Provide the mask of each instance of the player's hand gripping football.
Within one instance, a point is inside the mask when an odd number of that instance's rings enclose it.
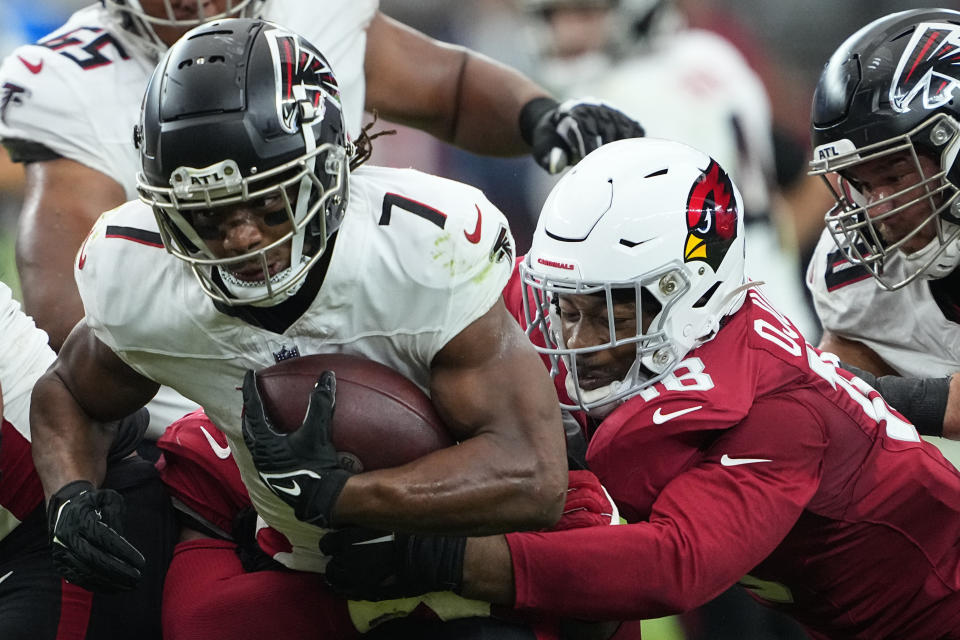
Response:
[[[325,569],[325,579],[333,590],[349,598],[375,601],[415,596],[435,591],[459,591],[462,584],[464,555],[466,543],[466,537],[404,534],[396,534],[363,528],[346,528],[327,533],[320,541],[319,548],[322,553],[331,557]]]
[[[89,481],[76,481],[67,484],[51,496],[48,506],[48,528],[54,566],[66,580],[88,590],[107,593],[129,590],[136,587],[145,564],[144,556],[122,536],[124,508],[123,498],[115,491],[108,489],[97,489]]]
[[[334,507],[350,473],[339,467],[337,453],[331,440],[331,430],[335,404],[336,380],[334,372],[326,371],[322,373],[311,394],[305,418],[300,429],[290,434],[276,432],[266,414],[256,383],[256,373],[247,371],[242,387],[243,399],[242,434],[261,478],[271,491],[293,508],[297,519],[323,527],[330,527]]]
[[[532,101],[526,106],[521,114],[521,131],[532,148],[532,154],[537,163],[550,173],[555,174],[579,162],[586,155],[606,143],[626,138],[642,137],[645,131],[640,124],[612,106],[593,99],[572,99],[558,104],[549,98],[540,98]]]

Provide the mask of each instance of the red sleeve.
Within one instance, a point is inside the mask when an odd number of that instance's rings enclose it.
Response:
[[[502,296],[505,305],[508,311],[514,318],[522,328],[526,329],[523,307],[523,288],[519,270],[520,263],[524,260],[524,256],[518,256],[515,260],[513,271],[510,278],[504,287],[502,292]]]
[[[237,513],[251,503],[224,434],[218,429],[200,408],[176,421],[167,428],[157,443],[163,454],[157,464],[158,471],[177,507],[227,534],[231,532],[232,522]]]
[[[791,529],[818,486],[826,441],[820,421],[801,403],[781,397],[758,402],[740,424],[722,434],[705,453],[701,461],[668,482],[655,501],[649,522],[548,533],[518,533],[506,535],[513,559],[517,608],[587,619],[627,619],[659,617],[695,608],[729,588],[773,551]],[[644,467],[642,458],[620,462],[635,469]],[[722,465],[723,455],[741,464]],[[602,481],[604,469],[594,469]]]
[[[0,512],[0,540],[17,524],[24,520],[44,499],[42,487],[33,462],[30,442],[9,422],[0,418],[0,439],[2,443],[0,450]],[[13,518],[6,516],[5,512],[9,512]]]

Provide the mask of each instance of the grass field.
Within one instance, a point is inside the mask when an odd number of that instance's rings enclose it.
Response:
[[[18,300],[22,300],[15,264],[14,244],[15,238],[13,230],[0,226],[0,280],[12,288],[14,297]]]

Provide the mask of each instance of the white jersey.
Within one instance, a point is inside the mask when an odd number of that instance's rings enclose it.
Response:
[[[99,2],[75,12],[64,25],[37,44],[21,46],[6,57],[0,69],[0,138],[36,142],[61,156],[78,162],[107,175],[123,186],[128,200],[137,198],[135,178],[140,158],[133,144],[133,128],[138,119],[143,93],[156,63],[127,31],[119,27]],[[260,16],[294,30],[316,46],[330,63],[339,84],[348,131],[352,137],[359,133],[365,100],[364,61],[366,29],[377,8],[378,0],[329,0],[323,3],[298,0],[267,0]]]
[[[768,192],[773,166],[770,105],[763,83],[734,46],[718,35],[704,30],[688,29],[656,37],[639,53],[613,63],[583,60],[587,69],[582,73],[562,62],[546,68],[554,70],[545,82],[564,96],[592,96],[609,102],[642,124],[647,135],[683,142],[707,153],[729,172],[743,195],[747,210],[765,214],[770,205]]]
[[[901,375],[915,377],[948,376],[960,370],[960,324],[947,318],[933,297],[928,280],[918,279],[896,291],[884,291],[866,269],[846,261],[829,233],[824,229],[808,268],[807,281],[818,314],[825,329],[841,337],[861,342],[877,353],[883,360]],[[905,275],[903,261],[896,257],[885,263],[885,274],[898,278]]]
[[[895,291],[883,290],[865,268],[852,264],[844,258],[828,231],[824,229],[808,268],[806,280],[823,328],[838,336],[860,342],[871,349],[901,376],[922,378],[948,376],[960,371],[960,324],[947,318],[933,296],[928,280],[918,279]],[[947,459],[960,469],[960,442],[929,436],[923,437],[938,447]],[[903,260],[898,255],[884,264],[885,274],[898,278],[906,276]]]
[[[86,321],[98,337],[135,370],[199,403],[228,438],[253,503],[263,520],[288,537],[294,552],[281,560],[294,568],[321,571],[326,562],[316,549],[322,530],[298,521],[289,507],[273,495],[259,479],[242,439],[240,423],[242,400],[238,390],[246,370],[263,368],[293,354],[348,353],[376,360],[398,371],[429,393],[430,363],[443,345],[496,304],[513,268],[513,243],[503,214],[476,188],[409,169],[362,167],[350,176],[348,210],[338,233],[326,278],[309,309],[281,335],[218,312],[196,281],[188,266],[162,250],[153,214],[147,205],[134,201],[103,215],[80,253],[75,274],[87,313]]]
[[[48,335],[35,326],[33,319],[22,312],[19,303],[13,299],[10,288],[0,281],[0,385],[3,395],[3,418],[11,423],[29,442],[30,438],[29,421],[30,398],[34,384],[55,360],[56,355],[48,345]]]

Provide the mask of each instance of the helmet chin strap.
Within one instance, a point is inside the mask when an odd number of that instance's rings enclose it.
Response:
[[[623,380],[614,381],[597,389],[585,390],[577,386],[571,373],[567,370],[564,380],[565,389],[569,397],[574,400],[581,398],[584,405],[591,405],[596,402],[600,402],[606,398],[613,398],[619,392],[623,385]],[[618,400],[611,399],[610,402],[586,409],[586,413],[592,417],[601,419],[607,416],[626,399],[622,398]]]

